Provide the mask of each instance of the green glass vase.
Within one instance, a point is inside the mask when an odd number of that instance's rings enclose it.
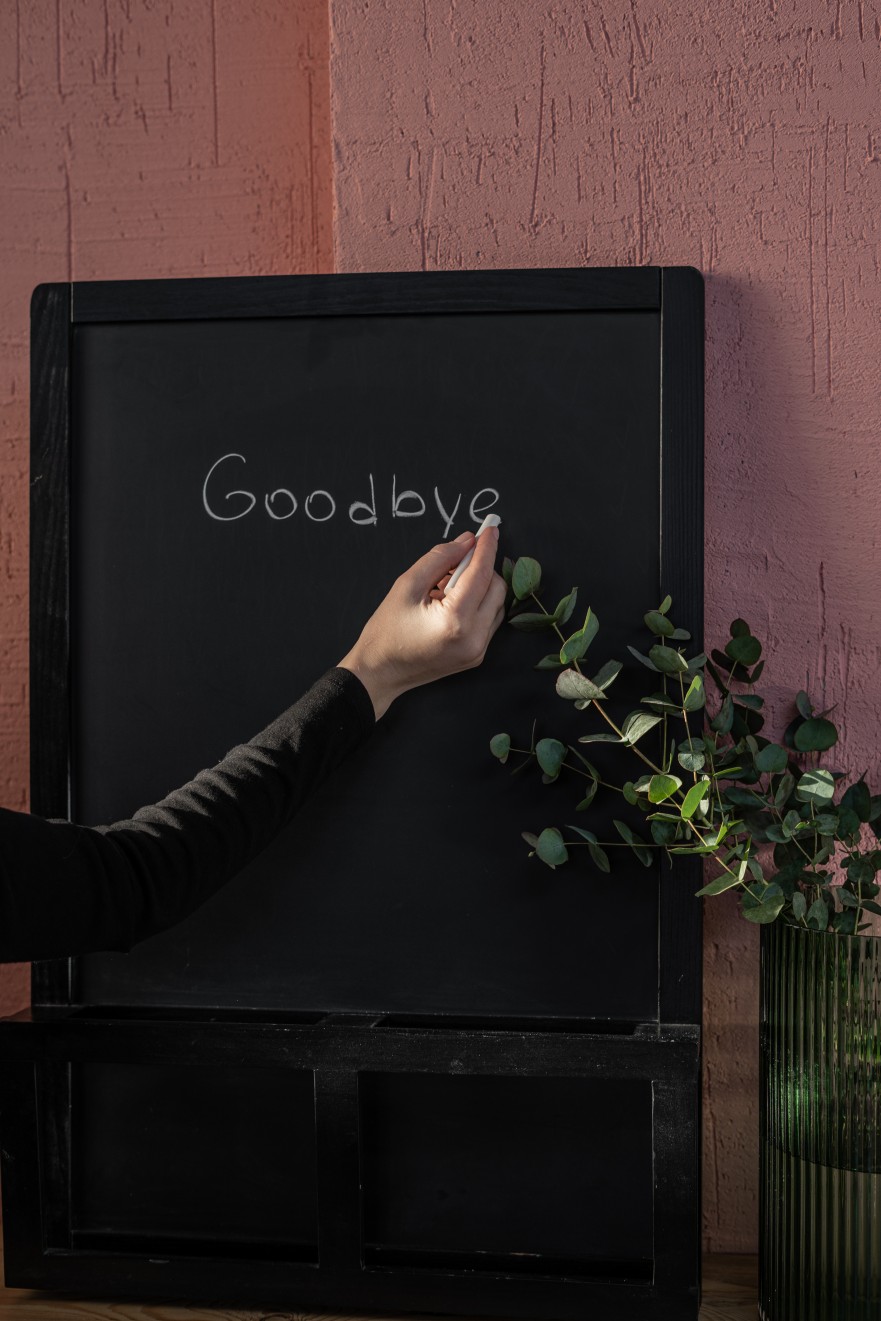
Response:
[[[760,1316],[767,1321],[876,1321],[881,1317],[881,979],[881,938],[817,933],[776,922],[762,932],[761,1035]]]

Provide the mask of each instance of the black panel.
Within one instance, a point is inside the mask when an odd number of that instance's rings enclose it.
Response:
[[[73,1143],[71,1229],[74,1246],[111,1246],[138,1240],[146,1250],[193,1250],[192,1241],[229,1253],[266,1255],[270,1246],[281,1259],[317,1256],[316,1159],[312,1073],[205,1066],[155,1066],[93,1063],[78,1066],[74,1078],[72,1114]]]
[[[74,814],[87,824],[125,818],[250,737],[346,652],[395,577],[431,545],[479,522],[476,508],[496,507],[503,516],[502,552],[534,555],[547,566],[551,607],[575,582],[603,624],[590,663],[626,653],[633,623],[658,602],[659,321],[650,312],[533,313],[303,318],[90,326],[76,329],[73,489]],[[555,695],[553,677],[532,671],[550,641],[501,627],[481,668],[408,693],[381,721],[370,743],[340,768],[261,858],[190,919],[130,953],[84,959],[82,993],[86,1002],[200,1004],[387,1012],[570,1015],[642,1020],[657,1016],[657,879],[624,850],[617,850],[614,888],[583,859],[554,876],[528,855],[519,832],[570,819],[583,782],[571,774],[543,791],[536,772],[514,778],[488,754],[489,739],[502,728],[527,747],[531,730],[572,740],[592,726]],[[627,974],[594,911],[601,901],[610,923],[626,922],[631,953]],[[621,719],[642,689],[636,661],[609,705]],[[619,804],[610,793],[597,799],[593,828],[609,837]]]
[[[538,1272],[559,1267],[613,1276],[652,1275],[652,1089],[648,1081],[479,1077],[367,1075],[360,1078],[362,1166],[361,1175],[366,1259],[430,1263],[442,1255],[472,1269],[501,1268]]]

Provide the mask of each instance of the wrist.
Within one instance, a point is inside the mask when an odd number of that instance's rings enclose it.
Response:
[[[349,651],[338,663],[337,667],[346,669],[355,674],[368,692],[374,707],[375,717],[377,721],[382,717],[395,699],[403,690],[389,682],[386,674],[370,664],[363,651],[356,646]]]

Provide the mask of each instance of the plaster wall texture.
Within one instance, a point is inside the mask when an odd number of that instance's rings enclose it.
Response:
[[[328,270],[332,260],[327,6],[323,0],[103,0],[24,0],[0,3],[0,749],[0,805],[20,809],[28,806],[27,647],[29,300],[34,285],[46,281],[281,274]],[[28,964],[0,967],[0,1014],[14,1012],[29,1002]]]
[[[706,278],[706,584],[708,640],[725,641],[730,620],[742,614],[766,644],[770,733],[781,732],[791,694],[806,686],[821,707],[834,707],[845,734],[838,764],[879,779],[879,698],[881,694],[881,469],[878,420],[881,234],[881,8],[876,0],[776,0],[696,6],[683,0],[550,0],[331,0],[331,72],[335,205],[335,265],[341,271],[539,266],[696,265]],[[757,1238],[757,935],[723,898],[705,906],[705,1243],[710,1250],[754,1251]]]

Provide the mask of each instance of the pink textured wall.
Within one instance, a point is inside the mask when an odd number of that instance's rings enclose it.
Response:
[[[689,0],[562,0],[538,5],[529,0],[331,0],[336,265],[341,271],[526,266],[692,264],[706,277],[707,637],[720,636],[733,616],[743,614],[771,647],[767,690],[778,729],[783,697],[803,684],[836,713],[847,733],[840,764],[880,777],[878,747],[881,682],[881,476],[877,405],[881,314],[881,126],[881,8],[871,0],[768,0],[697,6]],[[706,906],[705,1239],[712,1250],[756,1248],[757,932],[735,916],[731,902]]]
[[[332,268],[327,7],[321,0],[50,0],[0,2],[0,747],[0,804],[18,809],[27,806],[27,635],[28,307],[32,287],[45,281],[296,273]],[[0,968],[0,1014],[15,1011],[29,1001],[27,966]]]

